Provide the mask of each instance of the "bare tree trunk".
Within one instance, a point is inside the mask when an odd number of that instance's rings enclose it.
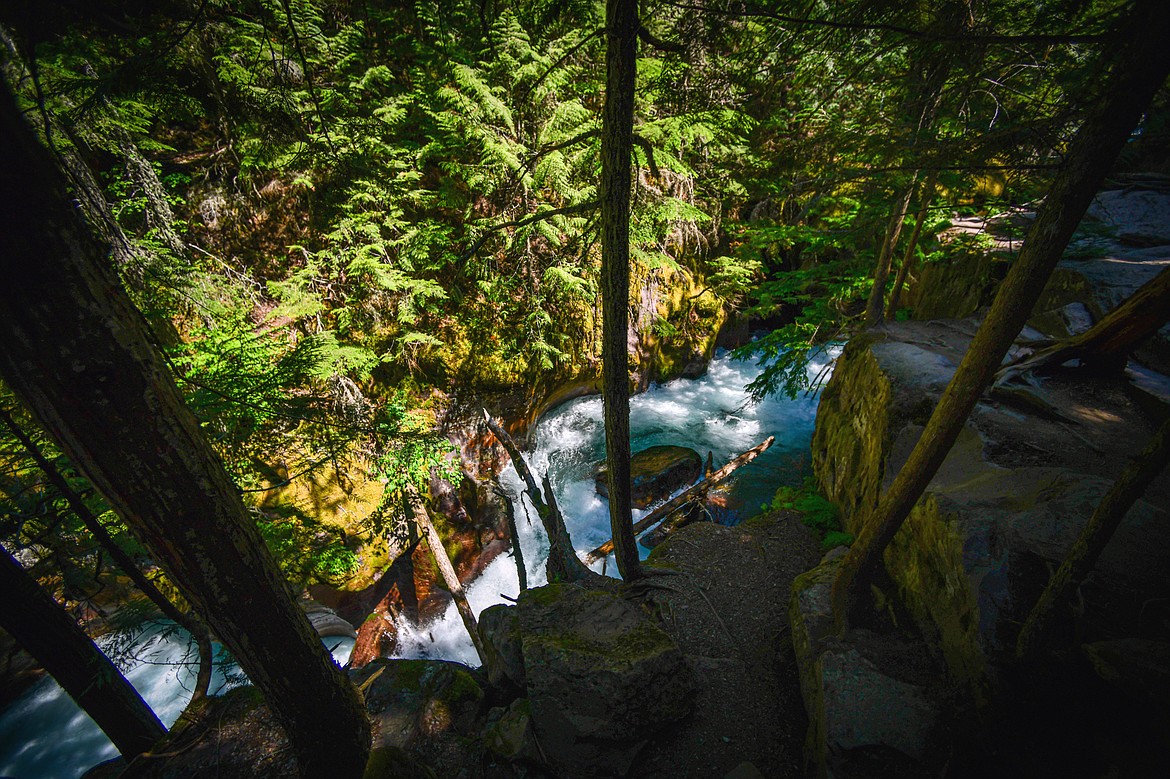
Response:
[[[886,230],[874,273],[874,283],[867,304],[865,316],[865,327],[872,327],[880,323],[885,306],[884,294],[892,263],[893,253],[900,236],[910,202],[916,189],[917,171],[898,202]]]
[[[0,591],[5,594],[0,600],[0,625],[35,658],[105,733],[128,761],[138,754],[145,752],[166,735],[166,729],[132,686],[68,614],[22,567],[4,548],[0,545]]]
[[[1158,331],[1170,318],[1170,268],[1166,268],[1087,331],[1059,342],[999,371],[996,376],[996,385],[1008,382],[1026,373],[1049,367],[1055,367],[1077,358],[1085,368],[1105,373],[1123,370],[1129,354],[1144,341]]]
[[[899,268],[886,310],[886,321],[893,321],[900,305],[901,295],[916,259],[916,251],[933,198],[938,174],[938,170],[932,170],[921,188],[919,209],[916,216],[915,226],[904,252],[902,262]]]
[[[0,334],[0,374],[69,457],[97,487],[236,658],[286,728],[306,776],[360,776],[370,747],[370,727],[358,693],[323,647],[304,613],[293,603],[283,579],[230,478],[180,394],[161,356],[152,345],[144,323],[105,261],[106,254],[70,206],[59,173],[23,123],[7,85],[0,87],[0,207],[14,226],[0,234]]]
[[[937,471],[975,405],[1026,320],[1074,230],[1117,155],[1170,70],[1170,48],[1164,44],[1170,34],[1170,5],[1157,0],[1144,0],[1137,7],[1127,43],[1101,92],[1103,99],[1095,105],[1077,133],[1019,255],[998,292],[989,313],[976,334],[907,461],[864,524],[856,542],[844,558],[833,588],[834,613],[841,631],[865,617],[871,608],[869,593],[886,548]]]
[[[96,516],[91,512],[82,499],[69,485],[62,475],[41,451],[37,445],[16,423],[6,411],[0,408],[0,421],[19,442],[97,542],[113,558],[115,563],[139,589],[164,615],[189,632],[197,644],[199,652],[199,666],[192,697],[185,711],[192,710],[205,696],[212,676],[212,657],[209,633],[205,624],[194,615],[180,611],[141,570],[128,553],[117,544]]]
[[[486,656],[477,630],[476,619],[467,600],[465,592],[438,533],[431,520],[421,498],[413,487],[408,485],[405,491],[405,500],[416,523],[423,532],[447,588],[451,594],[461,618],[482,663]]]
[[[605,428],[610,521],[618,570],[623,579],[631,581],[643,575],[632,526],[631,462],[629,424],[629,402],[630,388],[628,346],[629,306],[629,234],[632,149],[637,36],[639,25],[636,0],[606,0],[607,58],[607,75],[601,147],[602,167],[600,187],[602,232],[603,236],[601,277],[603,324],[603,412]]]
[[[1142,451],[1125,469],[1101,501],[1060,567],[1029,614],[1018,637],[1016,649],[1016,659],[1027,661],[1035,659],[1045,647],[1053,620],[1063,613],[1072,596],[1092,569],[1128,511],[1170,461],[1170,419],[1167,419]]]
[[[486,423],[491,431],[506,449],[519,475],[526,486],[526,492],[536,510],[550,542],[550,550],[546,565],[548,581],[585,581],[597,576],[581,562],[577,556],[566,526],[553,497],[551,485],[545,476],[544,481],[544,496],[516,443],[503,427],[484,410]]]

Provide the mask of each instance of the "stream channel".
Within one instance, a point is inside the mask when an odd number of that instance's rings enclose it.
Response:
[[[716,468],[772,435],[776,440],[768,451],[733,475],[717,494],[713,520],[732,525],[758,512],[780,485],[798,485],[811,471],[809,448],[819,396],[811,395],[792,400],[775,396],[753,404],[743,387],[760,373],[753,361],[736,361],[720,351],[703,377],[657,385],[631,399],[631,439],[634,452],[658,444],[687,445],[706,457],[710,451]],[[0,779],[75,779],[90,767],[117,755],[113,745],[51,678],[41,679],[0,714]],[[576,549],[583,554],[610,538],[607,502],[594,491],[593,468],[604,459],[604,437],[600,396],[571,400],[540,418],[525,455],[536,474],[548,473]],[[168,727],[188,701],[194,673],[186,634],[176,628],[152,623],[124,642],[118,665]],[[400,624],[397,657],[443,659],[479,666],[479,660],[452,603],[444,614],[426,626]],[[510,463],[499,478],[515,503],[529,587],[544,584],[548,541],[526,497],[521,504],[521,483]],[[474,612],[516,597],[519,589],[515,561],[510,555],[500,555],[466,590]],[[210,692],[220,692],[245,680],[225,655],[219,661]],[[323,641],[340,664],[346,662],[353,645],[352,639],[327,638]],[[827,381],[826,355],[809,364],[809,374]],[[616,577],[612,555],[593,567]],[[634,510],[635,521],[647,512]],[[109,638],[98,643],[110,649]],[[650,550],[640,547],[643,559]]]

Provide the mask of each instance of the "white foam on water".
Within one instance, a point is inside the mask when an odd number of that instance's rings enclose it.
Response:
[[[655,386],[631,399],[630,420],[633,451],[660,444],[688,445],[705,457],[710,451],[716,468],[772,435],[777,439],[769,450],[734,475],[725,488],[728,511],[716,519],[733,523],[756,513],[780,485],[797,486],[810,471],[808,453],[819,397],[816,393],[794,400],[772,397],[753,404],[744,387],[760,373],[754,361],[736,361],[721,352],[710,364],[707,374],[694,380],[681,379]],[[576,550],[582,555],[610,539],[608,502],[596,492],[593,474],[606,455],[601,397],[593,396],[570,401],[545,414],[534,430],[525,456],[537,479],[547,472]],[[478,666],[480,662],[453,602],[442,615],[420,628],[400,619],[396,657],[442,659]],[[549,542],[510,462],[498,478],[517,507],[517,521],[529,587],[544,584]],[[494,560],[466,590],[475,614],[492,605],[511,602],[518,596],[519,586],[514,559],[507,553]],[[808,377],[828,379],[827,365],[841,350],[834,346],[808,366]],[[592,566],[595,571],[618,576],[612,555]],[[635,522],[647,512],[634,509]],[[639,545],[643,559],[650,551]]]
[[[50,676],[35,684],[0,714],[0,776],[16,779],[75,779],[93,766],[118,755],[114,746],[87,714],[79,708]],[[108,636],[97,641],[104,652],[128,659],[118,661],[119,668],[166,727],[171,727],[189,701],[197,671],[198,653],[188,634],[171,622],[147,622],[130,640],[118,638],[119,649],[129,644],[129,651],[114,651],[115,638]],[[238,666],[232,662],[220,645],[213,644],[216,660],[209,693],[221,693],[246,681]],[[347,662],[354,643],[353,639],[329,637],[322,640],[340,666]]]

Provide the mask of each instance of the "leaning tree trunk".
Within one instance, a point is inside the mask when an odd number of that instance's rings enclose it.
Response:
[[[177,608],[142,571],[131,557],[113,538],[56,467],[8,413],[0,408],[0,421],[17,440],[100,546],[111,556],[118,567],[159,610],[165,616],[186,630],[196,642],[199,654],[199,664],[192,696],[184,712],[183,720],[192,718],[186,713],[196,711],[206,696],[212,673],[212,652],[209,632],[202,620]]]
[[[896,317],[897,311],[900,305],[903,291],[915,263],[917,249],[933,198],[938,174],[938,170],[933,169],[921,188],[919,209],[917,213],[915,225],[904,251],[902,262],[899,267],[886,309],[886,321],[893,321]]]
[[[1076,227],[1124,143],[1170,71],[1170,5],[1160,0],[1147,0],[1138,5],[1128,41],[1101,92],[1102,96],[1075,136],[1038,215],[1026,237],[1022,251],[1003,282],[990,309],[910,455],[864,526],[843,562],[833,588],[834,613],[840,630],[866,617],[872,605],[868,596],[884,551],[938,469],[974,407],[1025,322]]]
[[[511,435],[485,409],[484,414],[487,426],[507,451],[519,476],[525,485],[525,491],[533,505],[549,540],[550,547],[546,562],[546,574],[549,582],[561,581],[586,582],[597,577],[578,557],[563,518],[556,503],[551,484],[546,474],[543,478],[543,493],[522,454]],[[514,552],[517,556],[518,565],[522,564],[518,533],[513,529],[512,533]],[[526,578],[522,577],[520,581],[522,590],[527,588]],[[505,496],[511,515],[514,511],[511,501]],[[514,526],[514,514],[510,521]]]
[[[1058,618],[1092,569],[1128,511],[1170,461],[1170,419],[1168,419],[1138,456],[1128,465],[1102,500],[1025,621],[1017,640],[1016,658],[1026,662],[1037,658],[1045,646],[1054,619]]]
[[[629,290],[629,236],[632,148],[637,35],[639,26],[636,0],[608,0],[606,10],[607,52],[607,76],[601,145],[602,167],[600,187],[602,234],[603,390],[603,412],[606,437],[607,474],[610,521],[617,566],[622,578],[628,581],[642,576],[637,546],[632,526],[631,461],[629,422],[630,386],[628,364]]]
[[[0,624],[25,650],[29,652],[107,735],[127,761],[148,750],[166,734],[166,729],[134,688],[69,615],[23,568],[4,548],[0,545],[0,590],[4,595],[0,600]]]
[[[321,644],[303,612],[291,600],[282,577],[236,488],[184,401],[143,323],[106,261],[106,252],[72,209],[59,174],[23,122],[6,85],[0,88],[0,206],[12,226],[0,233],[0,343],[0,374],[72,461],[92,481],[231,652],[285,726],[306,775],[350,777],[362,774],[370,743],[370,727],[358,693]]]
[[[406,507],[425,538],[444,582],[456,605],[457,610],[479,658],[483,663],[485,654],[480,638],[475,617],[454,567],[438,532],[430,518],[421,497],[413,486],[409,484],[403,494]]]

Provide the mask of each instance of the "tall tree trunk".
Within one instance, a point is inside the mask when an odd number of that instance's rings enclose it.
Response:
[[[358,693],[322,646],[304,613],[293,603],[279,571],[230,478],[180,394],[162,358],[150,342],[144,322],[105,261],[106,253],[68,203],[63,181],[22,120],[6,84],[0,90],[0,207],[14,226],[0,234],[0,343],[0,374],[72,460],[98,488],[235,657],[285,726],[306,775],[351,777],[362,774],[370,743],[370,727]]]
[[[873,327],[881,322],[885,306],[884,294],[892,263],[893,253],[900,236],[910,202],[916,189],[917,171],[896,205],[895,210],[887,227],[874,271],[874,283],[867,303],[865,317],[865,327]]]
[[[0,591],[5,595],[0,600],[0,625],[27,651],[34,657],[106,734],[126,760],[148,750],[166,734],[165,728],[133,687],[68,614],[22,567],[4,548],[0,545]]]
[[[199,665],[192,697],[185,712],[200,704],[206,694],[212,676],[212,654],[209,632],[205,624],[197,617],[179,610],[141,570],[128,553],[118,545],[96,516],[91,512],[82,499],[71,487],[53,463],[43,454],[38,446],[19,426],[6,411],[0,408],[0,421],[18,441],[52,485],[67,502],[74,513],[98,543],[113,559],[115,564],[164,615],[189,632],[196,642],[199,653]]]
[[[605,428],[610,521],[617,566],[623,579],[630,581],[642,575],[636,541],[632,527],[631,461],[629,425],[629,404],[630,386],[628,364],[629,289],[629,234],[634,93],[636,73],[636,45],[639,26],[636,0],[607,0],[606,11],[607,52],[606,57],[607,75],[601,146],[602,168],[600,185],[602,234],[603,388],[603,412]]]
[[[917,247],[928,215],[930,205],[933,199],[938,173],[937,169],[932,169],[921,189],[919,209],[916,215],[915,226],[904,252],[902,262],[899,268],[886,310],[886,318],[888,322],[894,320],[901,300],[902,293],[910,273],[915,263]]]
[[[913,107],[918,121],[908,147],[911,155],[918,146],[924,133],[932,128],[942,101],[943,91],[956,59],[969,55],[961,46],[953,45],[943,49],[928,47],[917,53],[917,64],[913,71],[913,79],[921,83],[920,95]],[[895,249],[913,196],[920,171],[915,170],[912,179],[897,204],[887,229],[874,272],[874,283],[866,308],[864,327],[871,328],[882,322],[885,309],[884,295]],[[975,19],[971,0],[954,0],[941,5],[930,26],[946,34],[961,35],[973,29]]]
[[[1028,616],[1017,640],[1016,657],[1024,661],[1035,659],[1045,646],[1051,624],[1063,611],[1078,588],[1092,569],[1128,511],[1170,461],[1170,419],[1168,419],[1138,456],[1128,465],[1102,500]]]
[[[884,551],[938,469],[974,407],[1030,313],[1075,228],[1116,157],[1170,70],[1170,5],[1160,0],[1143,0],[1136,9],[1130,33],[1097,103],[1075,136],[1020,253],[999,290],[987,316],[975,336],[906,463],[865,522],[857,540],[844,559],[833,588],[834,614],[841,630],[865,617],[871,605],[868,596]]]

